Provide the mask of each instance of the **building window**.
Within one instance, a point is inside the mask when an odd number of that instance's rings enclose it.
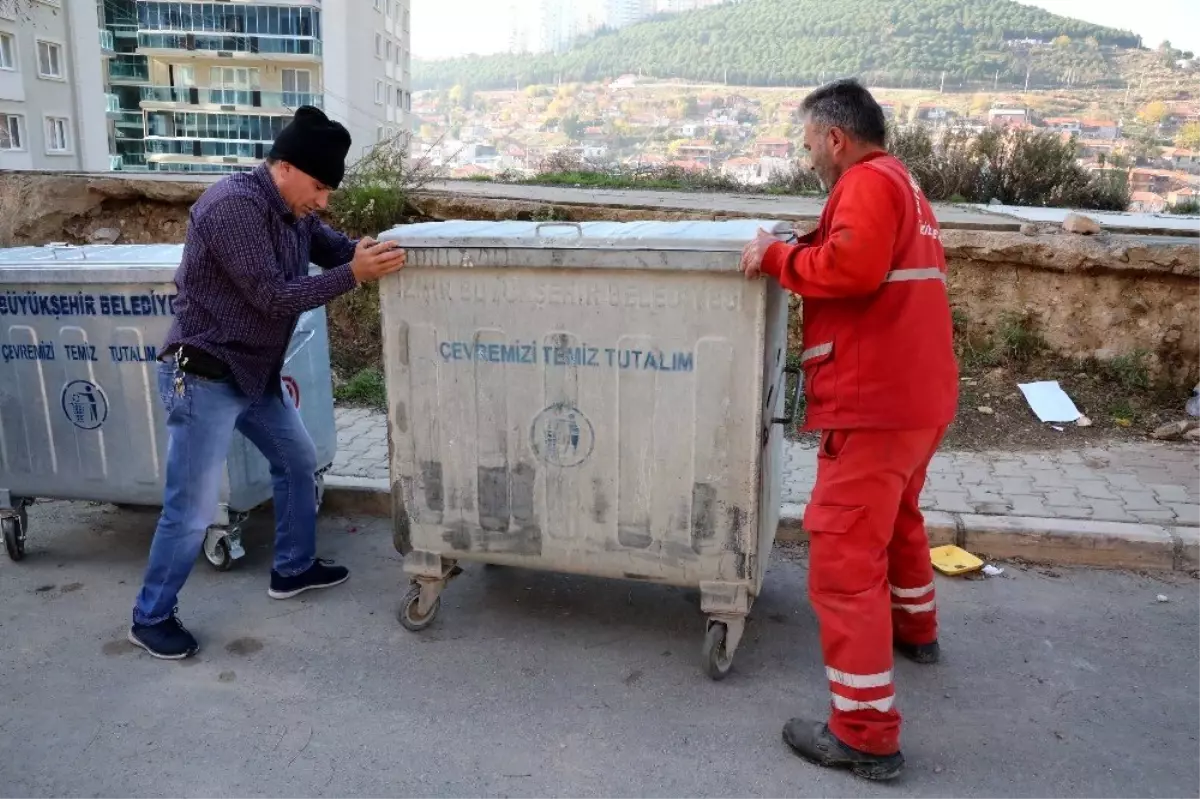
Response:
[[[382,0],[374,0],[374,11],[381,11],[382,5]]]
[[[383,81],[377,80],[375,84],[375,102],[380,105],[384,104],[385,99],[384,94],[385,90]]]
[[[296,107],[312,104],[312,85],[311,74],[310,70],[290,69],[282,69],[283,105],[290,107]]]
[[[44,78],[63,79],[63,68],[62,47],[54,43],[43,41],[37,41],[39,75]]]
[[[15,39],[12,34],[5,32],[0,32],[0,69],[14,71],[17,69],[16,60],[15,43]]]
[[[385,130],[383,126],[377,126],[377,141],[380,142],[384,141],[385,135]]]
[[[397,45],[394,52],[396,66],[401,66],[403,59],[403,49],[401,46]]]
[[[172,65],[172,73],[174,80],[174,85],[178,87],[192,87],[196,86],[195,65],[177,65]],[[214,74],[220,70],[213,69]]]
[[[210,72],[210,85],[214,88],[249,90],[260,88],[259,70],[255,68],[213,67]]]
[[[398,107],[403,108],[403,97],[404,93],[401,87],[397,86],[395,94],[396,98],[395,103]]]
[[[70,152],[69,123],[68,119],[57,117],[47,117],[45,121],[46,125],[46,152],[53,154],[65,154]]]
[[[377,58],[382,58],[383,52],[383,39],[382,34],[377,32],[375,35],[375,54]]]
[[[391,40],[386,41],[386,51],[385,60],[390,61],[393,59],[393,44]]]
[[[22,125],[22,118],[14,114],[0,114],[0,151],[18,151],[24,149]]]

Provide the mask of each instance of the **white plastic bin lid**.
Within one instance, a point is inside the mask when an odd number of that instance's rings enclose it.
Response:
[[[73,284],[126,282],[135,283],[170,282],[182,259],[183,246],[174,244],[118,245],[86,245],[48,244],[37,247],[0,248],[0,283],[18,283]]]
[[[628,251],[740,252],[748,242],[755,238],[760,228],[778,236],[788,236],[793,228],[791,223],[774,220],[739,219],[722,221],[554,222],[504,221],[500,222],[450,221],[398,226],[381,235],[382,240],[396,241],[408,249],[523,249]]]

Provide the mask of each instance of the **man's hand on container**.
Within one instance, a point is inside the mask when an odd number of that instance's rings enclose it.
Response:
[[[775,236],[760,228],[755,239],[746,245],[743,251],[741,259],[741,268],[747,279],[755,279],[761,277],[761,266],[767,250],[771,245],[779,241]]]
[[[366,236],[358,242],[351,265],[351,270],[356,280],[360,284],[376,281],[403,268],[406,264],[406,252],[395,242],[379,242]]]

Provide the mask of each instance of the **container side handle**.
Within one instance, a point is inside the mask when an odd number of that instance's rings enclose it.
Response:
[[[80,256],[80,260],[87,260],[87,253],[83,248],[63,242],[51,242],[44,246],[50,251],[55,261],[60,259],[58,257],[59,252],[70,252],[77,251]],[[67,259],[70,260],[77,260],[75,259]]]
[[[535,235],[540,235],[543,227],[573,227],[576,231],[578,236],[582,237],[583,233],[581,225],[575,222],[559,221],[549,221],[540,223],[535,228]]]
[[[315,330],[302,331],[303,332],[293,340],[289,348],[289,351],[284,360],[284,365],[288,364],[298,352],[302,349],[317,335]]]
[[[772,424],[781,424],[791,426],[796,423],[800,408],[803,383],[803,374],[799,366],[786,366],[783,370],[783,381],[786,387],[787,378],[790,374],[795,377],[795,388],[792,396],[791,407],[789,415],[772,419]]]

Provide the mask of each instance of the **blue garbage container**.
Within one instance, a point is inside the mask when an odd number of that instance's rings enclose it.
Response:
[[[95,501],[137,506],[160,506],[165,476],[167,433],[156,373],[158,351],[172,323],[175,294],[174,275],[183,254],[181,245],[56,245],[0,249],[0,520],[8,553],[15,561],[24,557],[29,507],[36,499]],[[298,408],[317,448],[321,476],[331,466],[337,451],[326,313],[321,308],[300,317],[281,372],[285,391]],[[240,526],[249,512],[271,498],[273,491],[268,462],[246,438],[235,433],[221,495],[204,548],[206,559],[222,571],[243,555]]]

